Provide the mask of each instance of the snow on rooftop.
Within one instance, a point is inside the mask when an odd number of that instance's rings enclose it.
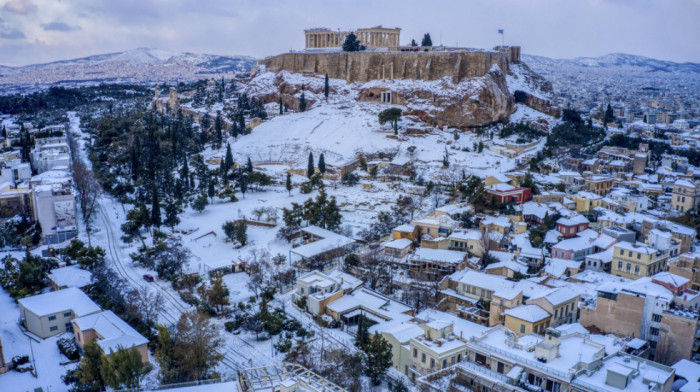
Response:
[[[135,346],[139,346],[147,343],[149,341],[111,311],[104,311],[102,312],[74,319],[74,323],[79,327],[81,331],[94,330],[102,338],[97,340],[97,344],[102,348],[105,353],[110,353],[110,351],[117,351],[120,347],[129,348]]]
[[[17,300],[20,305],[29,311],[40,317],[49,315],[67,310],[72,310],[76,317],[80,317],[101,311],[100,307],[96,304],[83,292],[79,289],[74,287],[64,289]]]
[[[81,288],[90,284],[92,277],[92,273],[77,266],[70,266],[51,270],[48,275],[49,279],[59,287],[74,287]]]
[[[414,253],[410,257],[411,260],[418,260],[440,262],[454,264],[459,264],[466,260],[467,254],[466,252],[439,249],[417,248]]]
[[[550,314],[540,307],[536,305],[521,305],[511,309],[507,309],[503,314],[520,319],[525,321],[534,323],[545,319],[550,317]]]

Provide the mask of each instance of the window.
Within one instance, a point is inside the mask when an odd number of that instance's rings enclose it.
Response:
[[[504,372],[504,363],[500,362],[498,362],[497,365],[497,372],[501,374],[505,373]]]
[[[627,272],[631,271],[631,263],[627,263],[626,268]]]
[[[442,368],[446,368],[447,366],[447,361],[448,360],[444,359],[442,364]]]
[[[661,321],[661,317],[663,317],[659,314],[652,314],[652,321],[655,322],[659,322]]]
[[[58,329],[58,327],[56,326],[51,326],[50,329],[51,332],[59,330]]]
[[[70,323],[65,323],[65,328],[67,332],[72,332],[73,330],[72,324]]]
[[[640,265],[635,265],[635,274],[639,274],[640,267],[638,266]]]
[[[525,333],[525,325],[523,324],[521,324],[520,332],[523,333]]]
[[[486,356],[482,355],[483,354],[476,353],[475,356],[475,362],[481,365],[485,365],[487,360]]]
[[[659,334],[659,329],[654,327],[650,327],[650,334],[653,336],[658,336]]]
[[[430,360],[430,365],[431,369],[435,367],[435,361],[432,357]]]
[[[53,316],[49,316],[48,319],[50,321],[56,320],[56,316],[54,314]]]
[[[65,317],[70,317],[72,316],[72,312],[68,311],[70,312],[66,312],[62,315]]]
[[[629,257],[632,257],[633,256],[633,252],[631,251],[628,252]]]
[[[417,349],[414,348],[413,353],[413,357],[416,358],[417,358]]]
[[[424,363],[426,362],[426,355],[427,354],[423,353],[421,355],[421,362]]]
[[[619,261],[618,264],[617,269],[620,270],[622,269],[622,265],[623,265],[622,261]]]
[[[637,259],[641,259],[641,253],[637,253]]]

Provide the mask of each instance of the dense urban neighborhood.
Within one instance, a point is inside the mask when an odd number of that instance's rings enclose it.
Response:
[[[347,31],[313,27],[304,31],[305,47],[259,60],[140,49],[4,73],[0,82],[16,86],[0,96],[0,390],[5,391],[265,391],[499,391],[598,392],[609,391],[698,392],[700,377],[700,72],[678,64],[625,55],[566,61],[522,54],[519,45],[481,49],[435,44],[429,33],[402,46],[401,29],[378,26]],[[79,66],[100,77],[66,82]],[[177,64],[172,75],[163,64]]]

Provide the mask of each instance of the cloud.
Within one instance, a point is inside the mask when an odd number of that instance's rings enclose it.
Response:
[[[35,12],[37,9],[37,7],[27,0],[11,0],[3,6],[4,10],[17,14],[26,15]]]
[[[56,21],[53,21],[47,24],[41,24],[41,27],[46,31],[58,31],[67,32],[80,30],[80,26],[71,26],[65,23]]]
[[[0,38],[9,39],[22,39],[26,38],[25,34],[17,29],[14,29],[10,31],[0,31]]]

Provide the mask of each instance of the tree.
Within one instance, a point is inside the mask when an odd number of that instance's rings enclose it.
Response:
[[[389,108],[379,113],[378,117],[380,125],[383,125],[388,122],[392,124],[394,131],[395,135],[398,135],[398,121],[401,117],[402,113],[401,109],[397,108]]]
[[[285,187],[289,194],[290,197],[291,195],[291,191],[293,188],[291,177],[291,173],[287,172],[286,181]]]
[[[280,95],[278,104],[279,106],[279,114],[282,115],[283,113],[283,105],[281,96]]]
[[[383,376],[392,364],[392,355],[391,351],[392,347],[378,332],[375,333],[370,342],[366,347],[365,351],[366,351],[364,372],[370,379],[373,385],[379,385]]]
[[[324,84],[324,94],[326,101],[328,100],[329,92],[329,79],[328,74],[325,75]]]
[[[319,172],[323,174],[324,174],[326,170],[324,154],[322,153],[321,152],[318,163]]]
[[[219,311],[219,313],[223,313],[225,306],[230,305],[229,296],[230,292],[224,283],[221,277],[216,277],[211,279],[210,280],[209,285],[203,285],[198,288],[198,292],[202,298],[206,298],[206,301],[213,307]]]
[[[304,112],[305,111],[307,107],[307,103],[305,98],[305,94],[303,90],[302,90],[299,101],[299,108],[300,112]]]
[[[214,124],[215,132],[215,136],[213,146],[216,149],[220,148],[223,140],[223,135],[222,131],[223,127],[223,119],[220,111],[217,111],[217,115],[215,119],[215,126]]]
[[[183,247],[179,242],[172,240],[167,242],[159,243],[155,252],[152,257],[156,272],[160,278],[171,280],[179,278],[182,273],[184,266],[189,263],[191,255],[188,249]]]
[[[151,212],[151,224],[156,227],[160,227],[162,223],[161,216],[160,207],[160,203],[157,191],[153,190],[153,198]]]
[[[180,219],[178,215],[181,211],[179,204],[174,199],[170,199],[166,202],[165,209],[165,219],[163,223],[174,231],[175,226],[176,226],[180,223]]]
[[[227,221],[221,226],[225,234],[228,239],[235,244],[237,243],[241,247],[246,245],[247,241],[247,224],[243,219],[238,221]]]
[[[160,292],[161,291],[151,291],[147,286],[142,286],[137,289],[131,290],[126,297],[127,307],[128,308],[127,312],[130,316],[143,322],[148,325],[153,325],[157,319],[157,315],[163,310],[165,305],[164,298]]]
[[[247,160],[246,166],[246,170],[248,173],[252,173],[253,171],[253,165],[250,157],[248,157]]]
[[[208,196],[206,193],[202,192],[192,203],[192,208],[196,211],[201,213],[206,207],[209,203]]]
[[[82,357],[75,371],[74,376],[79,384],[86,386],[90,390],[104,390],[106,384],[103,378],[100,370],[102,366],[102,358],[103,354],[102,350],[95,340],[93,340],[83,345],[83,352]]]
[[[78,199],[83,217],[83,221],[87,227],[88,241],[89,245],[91,242],[90,231],[89,229],[92,217],[95,211],[97,200],[100,190],[100,186],[98,181],[95,177],[93,172],[88,168],[82,160],[73,161],[72,167],[74,183],[77,191],[78,191]]]
[[[138,388],[142,379],[153,367],[148,363],[143,363],[139,351],[134,347],[126,348],[119,346],[116,352],[110,350],[109,356],[103,354],[101,358],[101,367],[100,371],[105,383],[113,389],[130,388]]]
[[[428,46],[433,46],[432,40],[429,33],[425,33],[421,43],[421,46],[425,47]]]
[[[224,163],[225,172],[228,172],[233,166],[233,160],[231,148],[229,143],[227,143],[226,152],[225,156]]]
[[[314,167],[314,162],[313,153],[311,152],[310,151],[308,159],[307,172],[307,177],[310,178],[314,175],[315,172]]]
[[[368,330],[369,326],[369,320],[361,313],[358,319],[357,330],[355,338],[355,343],[354,341],[355,346],[363,350],[370,342],[370,336]]]
[[[612,108],[610,103],[608,103],[604,116],[604,123],[606,127],[608,123],[614,122],[614,116]]]
[[[161,364],[162,374],[164,382],[186,382],[212,378],[218,376],[214,370],[224,356],[217,350],[223,343],[215,326],[206,314],[196,311],[191,311],[182,314],[174,331],[169,331],[165,326],[158,326],[158,336],[159,344],[155,355]]]
[[[416,41],[414,40],[416,39],[412,39],[410,45],[410,46],[415,47],[419,46],[418,45]]]
[[[360,44],[354,32],[350,32],[346,37],[346,38],[342,46],[342,50],[346,52],[352,52],[359,51],[360,49]]]

